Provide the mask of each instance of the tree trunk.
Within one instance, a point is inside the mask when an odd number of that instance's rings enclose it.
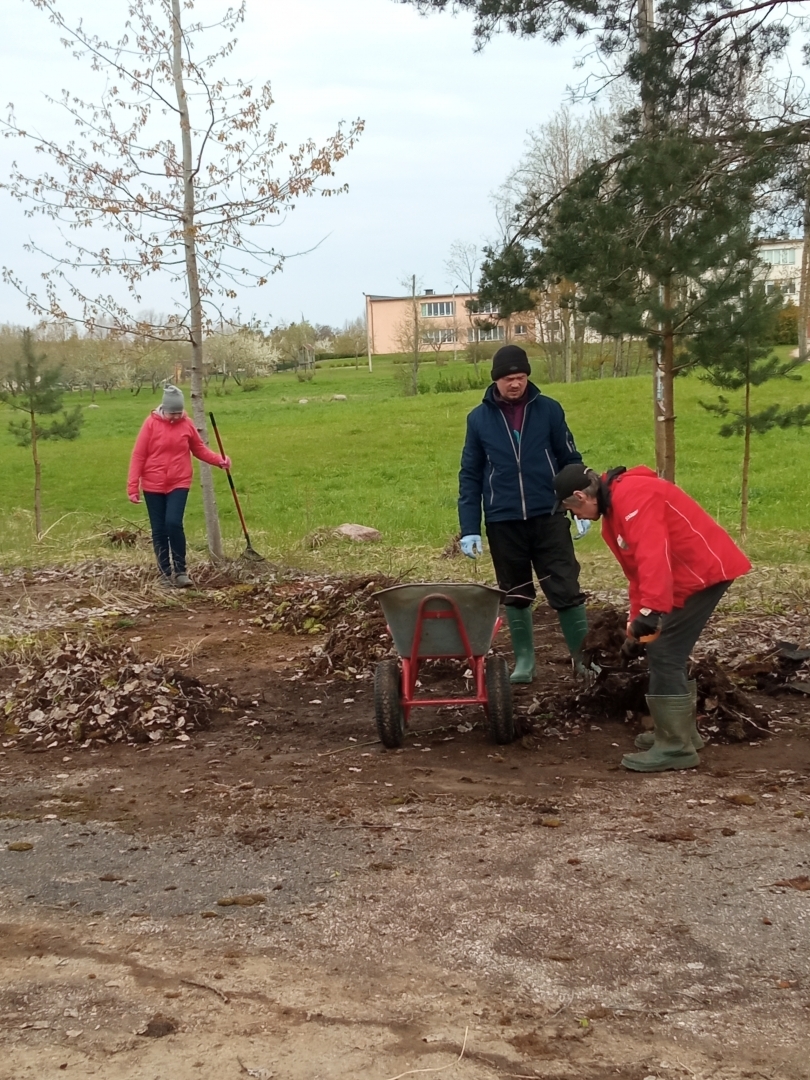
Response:
[[[805,362],[808,358],[808,339],[807,328],[810,315],[810,178],[809,176],[803,211],[803,237],[798,320],[798,347],[799,359]]]
[[[750,393],[751,389],[750,376],[750,367],[746,373],[745,398],[744,410],[745,414],[744,446],[742,472],[741,493],[740,542],[744,547],[747,537],[749,499],[750,449],[751,430],[750,423]]]
[[[660,379],[656,379],[656,429],[661,428],[661,436],[656,438],[656,465],[659,476],[671,482],[675,482],[675,466],[676,462],[675,447],[674,376],[674,337],[672,324],[668,319],[663,326],[663,335],[660,353],[661,358]],[[662,454],[659,458],[659,448]]]
[[[195,222],[195,197],[190,118],[182,71],[182,44],[180,0],[171,0],[173,27],[173,78],[180,116],[184,188],[183,236],[190,314],[190,338],[192,351],[191,372],[191,396],[193,421],[204,443],[208,446],[203,381],[202,309],[196,249]],[[220,526],[210,466],[203,462],[198,462],[208,546],[213,559],[224,558]]]
[[[583,373],[585,350],[585,321],[579,320],[574,315],[574,335],[576,358],[576,381],[582,381],[583,377]]]
[[[41,467],[38,450],[35,412],[31,410],[30,416],[32,458],[33,456],[35,482],[34,487],[34,500],[35,534],[38,541],[42,536],[41,481]]]
[[[560,311],[562,330],[563,362],[563,381],[568,384],[572,382],[572,362],[571,329],[570,325],[571,313],[570,308],[561,306]]]
[[[418,395],[418,378],[420,359],[419,351],[421,346],[420,335],[421,328],[419,314],[416,297],[415,280],[415,274],[412,277],[412,298],[413,334],[412,345],[413,351],[411,367],[411,394],[414,396]]]
[[[623,339],[622,335],[617,335],[614,342],[613,375],[614,378],[619,377],[622,372],[622,347]]]
[[[670,327],[658,325],[661,336],[660,343],[653,358],[653,390],[656,469],[660,476],[674,481],[675,464],[674,425],[672,372],[674,367],[672,331]],[[645,55],[648,51],[650,37],[655,27],[654,0],[638,0],[637,16],[640,54]],[[653,135],[655,130],[655,112],[649,84],[642,78],[640,89],[642,112],[642,129],[645,136]],[[671,283],[667,282],[663,288],[665,309],[670,310]],[[650,282],[651,288],[660,287],[660,283],[651,275]]]

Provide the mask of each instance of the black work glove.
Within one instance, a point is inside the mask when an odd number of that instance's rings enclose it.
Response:
[[[641,642],[645,639],[653,639],[660,633],[661,623],[664,613],[648,609],[642,609],[627,627],[628,636],[637,642]]]
[[[637,659],[644,655],[645,651],[645,646],[632,638],[627,637],[622,644],[620,650],[620,654],[625,660],[630,661]]]

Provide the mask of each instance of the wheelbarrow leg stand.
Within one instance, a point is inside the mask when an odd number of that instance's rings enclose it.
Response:
[[[416,683],[418,678],[419,662],[418,657],[415,662],[407,657],[402,657],[401,661],[402,665],[402,707],[405,725],[407,726],[411,709],[410,703],[415,695]]]

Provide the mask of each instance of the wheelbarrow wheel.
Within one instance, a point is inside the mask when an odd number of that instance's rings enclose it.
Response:
[[[501,744],[511,743],[515,737],[511,686],[507,662],[503,656],[493,654],[487,657],[485,663],[485,677],[488,701],[487,706],[490,735],[494,742]]]
[[[374,698],[376,722],[379,736],[384,746],[391,749],[399,748],[404,744],[405,734],[404,714],[401,703],[401,672],[398,660],[386,660],[377,664],[374,677]]]

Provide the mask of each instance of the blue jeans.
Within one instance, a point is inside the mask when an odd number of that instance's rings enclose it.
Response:
[[[173,565],[175,574],[186,573],[186,541],[183,526],[183,520],[189,489],[177,488],[167,494],[143,492],[151,527],[153,545],[160,572],[167,577],[171,577]]]

